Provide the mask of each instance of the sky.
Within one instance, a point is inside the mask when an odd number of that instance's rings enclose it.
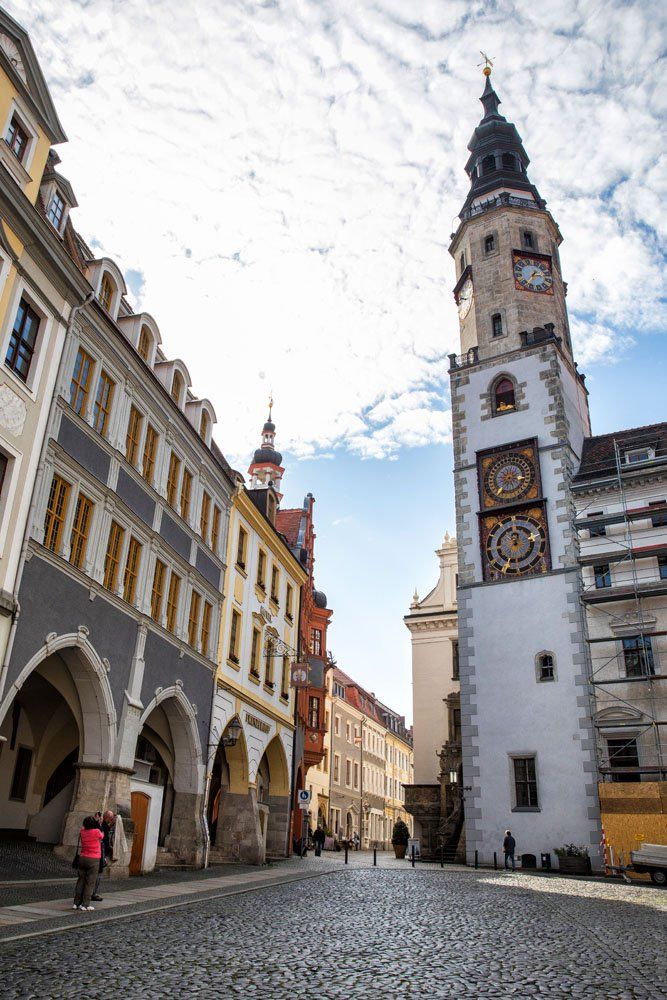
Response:
[[[446,530],[455,531],[447,354],[458,351],[453,262],[446,251],[467,191],[466,146],[481,115],[481,49],[494,59],[493,79],[505,115],[516,124],[531,160],[529,172],[566,239],[561,249],[576,358],[587,375],[594,434],[666,419],[665,237],[667,212],[665,45],[667,6],[651,1],[560,0],[545,4],[490,0],[159,0],[5,0],[5,7],[30,33],[69,142],[59,148],[60,169],[74,187],[79,206],[71,218],[97,256],[112,256],[126,276],[131,304],[156,317],[166,355],[186,361],[196,395],[211,399],[218,417],[214,437],[232,463],[244,472],[259,438],[270,392],[286,473],[284,506],[300,506],[307,491],[315,494],[317,581],[334,611],[329,644],[341,668],[411,719],[410,637],[402,621],[416,586],[421,597],[437,582],[436,550]]]

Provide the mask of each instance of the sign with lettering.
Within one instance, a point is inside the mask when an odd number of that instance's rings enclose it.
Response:
[[[247,712],[245,714],[245,718],[248,725],[264,733],[269,733],[271,726],[261,719]]]

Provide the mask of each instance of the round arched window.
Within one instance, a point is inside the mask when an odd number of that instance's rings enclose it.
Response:
[[[494,392],[494,402],[496,412],[502,412],[515,409],[515,391],[513,382],[508,378],[501,378],[496,384]]]

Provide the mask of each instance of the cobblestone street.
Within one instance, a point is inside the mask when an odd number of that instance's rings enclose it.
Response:
[[[503,873],[394,868],[330,868],[327,873],[315,878],[102,923],[81,931],[86,918],[78,914],[76,928],[0,944],[3,973],[1,997],[86,997],[104,992],[139,997],[207,997],[258,995],[280,999],[296,995],[341,998],[384,995],[394,997],[664,997],[667,894],[653,888]],[[318,861],[307,861],[307,874],[316,874]]]

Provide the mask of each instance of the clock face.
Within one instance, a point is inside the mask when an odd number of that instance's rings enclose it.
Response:
[[[503,455],[491,460],[485,469],[484,480],[484,485],[487,495],[500,503],[517,501],[525,497],[530,491],[535,482],[535,473],[533,465],[526,456],[520,453],[511,453]]]
[[[538,293],[553,294],[553,278],[550,259],[531,256],[522,255],[514,253],[514,268],[515,288]]]
[[[547,540],[541,509],[536,509],[505,516],[496,520],[486,534],[485,551],[487,562],[488,578],[495,580],[542,572],[548,570],[547,557]]]
[[[472,281],[468,277],[458,294],[458,309],[460,321],[466,318],[472,304],[473,290]]]

